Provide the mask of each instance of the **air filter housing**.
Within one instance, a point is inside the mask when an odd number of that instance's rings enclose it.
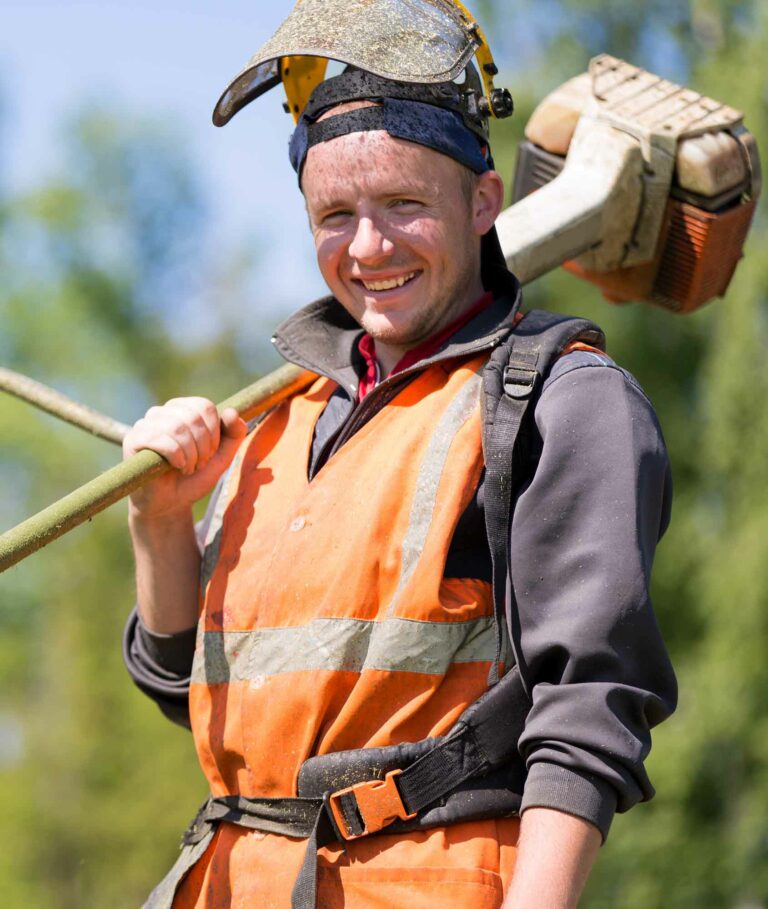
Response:
[[[610,302],[648,301],[680,313],[690,312],[725,293],[740,259],[760,189],[760,166],[754,137],[739,123],[733,127],[686,137],[678,141],[674,173],[655,250],[640,263],[628,247],[626,258],[635,264],[600,272],[589,268],[579,259],[566,262],[564,268],[598,286]],[[536,109],[526,129],[526,140],[519,145],[513,184],[513,204],[554,180],[564,168],[572,135],[592,86],[583,75],[562,86]],[[622,61],[611,62],[611,72],[621,72]]]

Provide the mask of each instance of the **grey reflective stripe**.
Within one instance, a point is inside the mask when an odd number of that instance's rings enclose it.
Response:
[[[396,618],[388,618],[380,622],[352,619],[315,619],[306,626],[223,632],[209,631],[201,633],[192,673],[192,683],[213,685],[241,681],[257,682],[281,673],[314,670],[361,672],[367,669],[394,672],[412,672],[443,676],[453,663],[492,662],[495,651],[495,635],[492,617],[484,617],[464,622],[427,622]]]
[[[436,504],[439,485],[451,446],[458,432],[476,410],[479,404],[482,381],[479,371],[474,373],[451,401],[439,420],[425,451],[418,476],[411,508],[408,528],[402,545],[401,572],[397,588],[388,609],[389,617],[394,614],[400,597],[415,571],[423,551],[430,528]]]
[[[200,571],[200,587],[204,591],[212,576],[219,558],[224,515],[230,500],[229,489],[233,475],[239,468],[244,456],[241,449],[223,476],[211,517],[206,531]]]
[[[206,531],[203,546],[200,576],[200,588],[204,591],[214,572],[220,553],[223,520],[226,509],[230,502],[230,487],[233,475],[238,471],[245,455],[242,445],[232,462],[222,476],[218,491],[213,493],[217,496],[214,506]],[[275,407],[247,422],[247,439],[253,432],[276,408]]]
[[[207,833],[196,845],[184,845],[174,865],[163,879],[153,890],[143,905],[141,909],[171,909],[176,892],[181,881],[187,873],[202,856],[210,843],[215,832],[215,828],[211,827]]]

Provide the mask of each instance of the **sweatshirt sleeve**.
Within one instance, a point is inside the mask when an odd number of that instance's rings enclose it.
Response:
[[[123,633],[123,657],[127,671],[138,688],[155,702],[166,717],[177,724],[190,728],[189,711],[189,690],[196,639],[196,626],[175,634],[159,634],[146,629],[135,606],[129,616]],[[203,575],[207,569],[205,554],[206,542],[217,519],[217,511],[226,472],[212,492],[204,517],[195,527],[196,536],[203,561],[201,568]]]
[[[521,811],[534,806],[561,810],[595,823],[605,839],[615,810],[622,812],[655,794],[643,765],[651,745],[650,729],[673,712],[677,696],[676,681],[649,599],[649,579],[656,544],[666,528],[670,514],[671,482],[667,452],[653,409],[635,380],[606,357],[580,351],[559,360],[545,384],[534,415],[540,456],[534,477],[519,495],[512,522],[510,564],[520,631],[518,646],[521,671],[532,695],[532,705],[519,746],[528,771]]]
[[[135,606],[129,616],[123,635],[123,658],[129,674],[138,688],[156,702],[163,714],[175,723],[190,729],[189,710],[189,689],[196,634],[195,627],[176,634],[156,634],[145,628]]]

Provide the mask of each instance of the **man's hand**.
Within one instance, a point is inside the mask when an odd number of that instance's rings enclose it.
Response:
[[[601,834],[595,826],[579,818],[556,810],[531,807],[523,813],[517,858],[511,886],[502,909],[576,909],[582,891],[601,843]]]
[[[123,457],[128,457],[142,449],[151,449],[164,457],[175,469],[148,483],[130,496],[131,516],[146,520],[166,518],[187,512],[193,503],[209,493],[231,461],[248,428],[234,409],[226,409],[220,417],[215,405],[202,397],[174,398],[161,407],[152,407],[127,433],[123,442]]]
[[[192,504],[210,492],[231,461],[248,428],[234,409],[225,410],[220,417],[214,404],[203,398],[178,398],[161,407],[154,407],[126,434],[123,445],[124,456],[128,457],[142,449],[151,449],[162,455],[175,468],[142,487],[130,497],[129,521],[136,563],[136,577],[139,613],[145,626],[154,633],[171,634],[192,628],[197,621],[200,557],[192,516]]]

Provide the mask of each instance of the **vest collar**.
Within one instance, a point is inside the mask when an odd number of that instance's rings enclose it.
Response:
[[[284,359],[334,381],[352,397],[356,396],[360,372],[364,367],[364,360],[356,347],[363,330],[334,297],[328,296],[315,301],[291,316],[278,327],[272,339],[273,344]],[[522,297],[520,284],[509,271],[498,275],[493,287],[494,301],[446,341],[437,352],[413,365],[406,372],[425,368],[439,362],[471,356],[499,345],[512,330]]]

